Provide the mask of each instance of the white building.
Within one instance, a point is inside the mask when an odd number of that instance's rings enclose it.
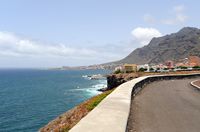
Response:
[[[143,65],[137,65],[137,70],[139,70],[141,68],[147,69],[147,73],[148,72],[150,71],[150,67],[149,64],[145,64]]]
[[[115,67],[114,71],[119,71],[117,70],[123,71],[123,66],[118,66],[116,67]]]

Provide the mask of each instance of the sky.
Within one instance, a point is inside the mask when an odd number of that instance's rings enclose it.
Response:
[[[122,59],[135,49],[148,44],[153,37],[158,37],[175,32],[186,26],[195,27],[199,28],[200,20],[199,11],[200,13],[200,1],[196,0],[191,1],[185,0],[122,0],[50,0],[0,0],[0,68],[18,68],[49,67],[76,66],[98,64]]]

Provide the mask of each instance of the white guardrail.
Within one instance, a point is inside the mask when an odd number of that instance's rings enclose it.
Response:
[[[181,79],[182,77],[199,76],[200,78],[200,74],[186,74],[184,75],[159,75],[147,76],[136,78],[132,80],[122,84],[119,86],[109,95],[96,107],[82,119],[69,131],[72,132],[125,132],[129,115],[130,107],[131,105],[132,91],[136,92],[137,90],[138,89],[134,90],[134,87],[140,82],[147,80],[146,84],[152,81],[163,79],[168,79],[176,77]]]

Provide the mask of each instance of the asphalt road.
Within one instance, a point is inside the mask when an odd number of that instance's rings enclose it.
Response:
[[[155,82],[148,85],[132,100],[130,116],[128,123],[128,132],[200,132],[200,92],[191,86],[190,87],[190,82],[197,79],[186,79],[182,80],[168,80]]]

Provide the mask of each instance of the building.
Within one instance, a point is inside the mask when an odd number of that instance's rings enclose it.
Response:
[[[139,65],[137,66],[137,70],[138,72],[140,68],[146,69],[147,73],[148,72],[150,71],[150,67],[149,64],[145,64],[143,65]]]
[[[199,66],[200,66],[200,58],[197,56],[189,56],[189,63],[190,67]]]
[[[123,71],[127,73],[132,72],[137,72],[137,65],[135,64],[124,64],[123,69],[125,70]]]
[[[118,66],[116,67],[115,67],[114,71],[119,71],[117,70],[123,71],[123,66]]]
[[[151,68],[153,68],[155,70],[161,71],[166,68],[167,68],[167,66],[162,64],[158,64],[158,65],[151,66]]]
[[[174,68],[174,62],[170,60],[168,61],[166,61],[165,64],[166,65],[168,69],[170,69]]]

